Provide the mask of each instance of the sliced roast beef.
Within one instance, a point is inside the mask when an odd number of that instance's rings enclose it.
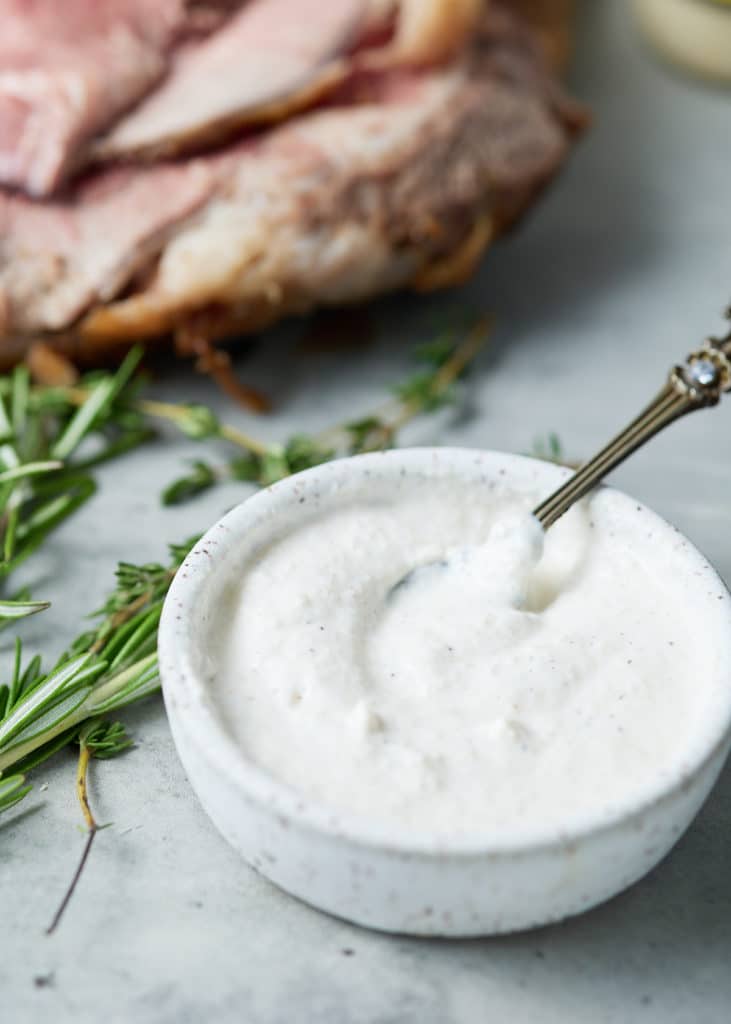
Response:
[[[114,169],[94,176],[71,190],[62,200],[40,203],[23,196],[0,192],[0,335],[8,325],[19,331],[56,330],[74,321],[90,304],[113,297],[150,254],[158,253],[172,229],[209,199],[222,173],[221,158],[142,168]]]
[[[20,187],[35,195],[48,195],[79,156],[79,144],[105,126],[156,82],[165,68],[165,54],[185,17],[184,0],[0,0],[0,183]]]
[[[51,203],[0,192],[0,327],[5,353],[40,334],[77,345],[196,331],[203,323],[209,337],[258,327],[281,316],[322,304],[350,301],[408,284],[418,287],[443,286],[465,276],[489,240],[516,218],[559,167],[580,120],[546,69],[528,33],[495,3],[467,46],[442,68],[394,67],[365,62],[347,76],[323,107],[199,157],[149,167],[134,164],[93,172]],[[369,55],[397,43],[391,0],[368,0]]]
[[[124,117],[93,149],[96,159],[141,157],[154,158],[195,151],[230,137],[245,127],[278,121],[311,105],[339,87],[348,76],[358,69],[437,64],[445,61],[461,49],[477,25],[486,0],[340,0],[337,4],[316,0],[250,0],[246,7],[211,38],[180,51],[164,84]]]
[[[327,66],[353,43],[365,21],[367,6],[365,0],[339,0],[336,4],[317,0],[251,0],[217,34],[180,50],[165,82],[127,115],[96,148],[102,158],[143,154],[156,157],[197,147],[231,134],[245,124],[274,118],[284,106],[288,111],[314,98],[329,79]]]
[[[195,222],[177,232],[162,254],[157,271],[144,290],[90,313],[80,330],[87,337],[145,337],[173,330],[203,312],[209,334],[257,328],[286,314],[311,309],[314,305],[349,302],[413,282],[416,286],[445,285],[470,271],[490,237],[516,217],[559,167],[573,133],[575,109],[557,107],[555,91],[544,73],[540,76],[535,52],[506,25],[501,35],[489,34],[460,65],[436,73],[399,72],[380,76],[365,89],[373,102],[309,114],[277,129],[240,154],[227,192],[212,198]],[[527,85],[511,80],[519,58],[534,66]],[[510,75],[502,68],[511,52]]]

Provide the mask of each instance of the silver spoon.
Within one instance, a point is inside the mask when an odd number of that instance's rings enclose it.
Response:
[[[685,362],[672,368],[664,386],[652,402],[601,450],[583,465],[564,483],[534,509],[533,514],[545,532],[578,501],[596,486],[610,472],[630,455],[673,421],[692,411],[717,404],[723,392],[731,390],[731,331],[722,339],[708,338],[702,347],[688,356]],[[447,566],[445,559],[414,568],[391,589],[390,594],[412,581],[416,575]],[[731,306],[725,314],[731,320]]]
[[[673,421],[692,411],[717,404],[723,392],[731,390],[731,331],[722,339],[708,338],[702,347],[688,356],[685,362],[672,368],[664,386],[652,402],[602,449],[552,494],[537,506],[533,513],[546,531],[577,501],[587,494],[610,472],[630,455]],[[725,315],[731,320],[731,306]]]

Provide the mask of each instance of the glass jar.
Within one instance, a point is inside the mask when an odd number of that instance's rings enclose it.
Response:
[[[702,76],[731,81],[731,0],[634,0],[637,17],[646,35],[662,54],[673,61]]]

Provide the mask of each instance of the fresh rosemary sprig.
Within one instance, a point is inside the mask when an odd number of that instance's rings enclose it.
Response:
[[[28,771],[74,738],[83,722],[119,709],[156,691],[159,686],[156,649],[156,634],[163,602],[171,580],[193,542],[172,546],[169,565],[120,563],[117,570],[117,586],[102,608],[95,613],[100,620],[96,628],[78,636],[49,672],[42,672],[41,659],[37,655],[23,666],[21,641],[17,640],[11,681],[0,688],[0,775],[11,768],[15,774]]]
[[[166,403],[140,397],[141,379],[134,376],[142,355],[142,348],[133,348],[115,372],[97,371],[87,374],[74,384],[56,385],[31,384],[28,368],[21,366],[0,377],[0,583],[45,542],[47,536],[92,496],[97,488],[91,471],[102,463],[122,455],[154,437],[153,421],[162,419],[172,423],[187,436],[198,439],[220,437],[250,451],[263,451],[265,447],[230,425],[220,423],[214,413],[204,406]],[[47,608],[48,602],[32,601],[27,591],[0,600],[0,629],[12,620]]]
[[[131,379],[141,356],[141,351],[133,350],[114,373],[90,374],[85,380],[85,401],[79,406],[67,400],[62,389],[32,387],[27,367],[21,366],[0,378],[0,580],[7,577],[42,544],[50,533],[91,497],[96,489],[90,468],[143,442],[152,434],[140,419],[122,413],[115,404],[120,397],[129,393]],[[0,602],[0,622],[36,612],[47,606],[47,602],[33,602],[25,595]],[[96,450],[79,450],[92,434],[96,441]]]

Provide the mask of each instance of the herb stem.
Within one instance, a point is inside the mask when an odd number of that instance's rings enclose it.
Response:
[[[452,384],[473,360],[484,346],[488,337],[492,322],[492,318],[488,316],[482,316],[469,330],[463,342],[456,347],[454,352],[451,356],[437,372],[435,379],[435,389],[439,394]]]
[[[88,797],[86,781],[88,767],[91,756],[90,748],[83,742],[80,746],[80,751],[77,772],[76,789],[81,808],[87,827],[91,831],[96,831],[98,826],[91,811]]]
[[[154,597],[153,588],[141,594],[124,607],[120,609],[111,616],[109,622],[110,631],[118,628],[126,623]],[[105,646],[108,640],[108,633],[99,635],[89,649],[94,653],[99,653]],[[170,582],[175,574],[175,570],[168,570],[165,576],[166,582]]]
[[[140,399],[133,403],[133,408],[142,413],[153,417],[160,418],[176,423],[180,423],[188,417],[188,411],[185,406],[149,399]],[[267,450],[267,445],[242,431],[228,424],[220,424],[219,435],[245,450],[261,455],[265,454]]]
[[[440,400],[472,362],[488,340],[492,317],[482,316],[473,324],[462,341],[457,344],[451,354],[428,381],[426,396],[394,399],[374,412],[372,418],[374,425],[370,442],[358,451],[379,450],[390,446],[401,429],[425,411],[425,397],[429,401]],[[317,435],[317,443],[326,446],[338,447],[347,433],[348,427],[337,426],[329,428]]]
[[[140,413],[158,419],[163,419],[178,425],[182,423],[188,418],[189,410],[183,405],[151,399],[139,399],[131,403],[130,408]],[[229,424],[220,424],[218,434],[223,438],[243,449],[258,455],[265,455],[268,449],[267,445],[254,437]],[[60,388],[60,394],[75,405],[82,405],[89,397],[90,392],[86,389],[75,387]]]
[[[90,853],[94,838],[99,829],[90,807],[87,788],[87,780],[88,768],[91,757],[91,750],[83,740],[80,745],[80,750],[77,768],[76,791],[87,828],[87,835],[81,857],[68,888],[46,932],[48,936],[56,930],[77,886]]]
[[[431,391],[433,398],[440,398],[459,377],[485,345],[490,327],[490,317],[483,317],[472,327],[465,338],[455,349],[453,353],[435,374]],[[389,434],[391,438],[423,411],[423,403],[417,399],[404,402],[401,412],[389,425]]]
[[[259,455],[267,454],[268,448],[266,444],[242,432],[233,426],[226,424],[222,424],[220,430],[220,436],[244,449]]]

